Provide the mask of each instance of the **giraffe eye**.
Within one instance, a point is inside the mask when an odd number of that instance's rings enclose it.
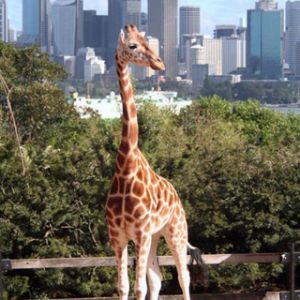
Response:
[[[131,43],[133,44],[129,44],[129,48],[132,50],[136,49],[137,48],[137,44]]]

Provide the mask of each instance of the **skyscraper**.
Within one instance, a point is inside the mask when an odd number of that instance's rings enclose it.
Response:
[[[6,42],[8,38],[8,32],[7,23],[8,25],[7,17],[6,0],[0,0],[0,40]]]
[[[108,15],[97,15],[95,10],[88,10],[84,12],[84,47],[91,47],[95,49],[96,55],[103,57],[106,61],[108,33]]]
[[[50,9],[50,0],[23,0],[23,31],[22,36],[18,39],[18,43],[22,45],[27,45],[36,44],[41,46],[42,50],[51,53],[51,32]]]
[[[108,12],[109,16],[108,25],[108,59],[107,63],[110,68],[114,63],[114,57],[118,36],[120,32],[121,28],[123,28],[125,24],[133,24],[140,28],[141,22],[141,0],[108,0]]]
[[[200,32],[200,7],[187,6],[184,6],[180,7],[180,15],[179,20],[180,24],[179,28],[180,28],[179,32],[180,44],[180,61],[185,62],[186,55],[184,47],[183,38],[184,40],[184,35],[188,35],[199,34]]]
[[[107,67],[110,68],[114,63],[114,59],[116,47],[117,46],[118,36],[122,27],[122,9],[121,0],[109,0],[108,3],[108,44],[107,63]]]
[[[178,0],[148,0],[148,26],[149,34],[154,37],[158,38],[160,42],[160,55],[164,61],[166,68],[166,76],[173,78],[177,75],[177,20]]]
[[[77,50],[83,45],[83,0],[56,0],[53,5],[52,10],[53,33],[54,37],[54,52],[56,56],[71,55],[76,55]]]
[[[285,47],[285,58],[287,63],[288,63],[291,70],[295,75],[300,75],[300,1],[286,1],[286,24]]]
[[[39,43],[43,51],[47,52],[51,55],[53,51],[52,48],[52,33],[51,12],[51,7],[50,0],[40,0],[40,5],[39,26]]]
[[[282,37],[283,39],[283,10],[277,10],[277,3],[272,0],[262,0],[256,3],[256,9],[247,10],[247,66],[248,76],[260,79],[278,79],[282,76],[283,64]]]
[[[123,0],[121,1],[122,5],[122,23],[123,27],[125,24],[133,24],[137,26],[137,28],[140,28],[141,22],[141,0]]]
[[[184,6],[180,7],[180,37],[184,34],[189,34],[200,33],[200,7],[187,6]]]
[[[23,0],[23,37],[22,39],[23,43],[30,44],[38,44],[39,42],[40,28],[40,0]]]

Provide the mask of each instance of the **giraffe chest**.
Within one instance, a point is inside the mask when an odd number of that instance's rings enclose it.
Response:
[[[175,196],[172,191],[168,191],[168,185],[157,180],[153,180],[154,178],[149,172],[148,176],[141,177],[138,171],[137,176],[126,180],[121,176],[115,176],[113,180],[107,203],[107,213],[109,226],[124,231],[129,238],[133,238],[136,233],[137,228],[140,230],[155,232],[159,231],[167,222],[174,210],[176,205]]]

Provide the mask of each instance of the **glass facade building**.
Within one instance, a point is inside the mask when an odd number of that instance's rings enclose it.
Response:
[[[28,43],[38,43],[39,41],[40,27],[40,0],[23,0],[23,34],[26,39]]]
[[[54,54],[57,56],[63,56],[65,55],[72,56],[76,55],[78,49],[83,46],[83,0],[56,0],[52,7],[52,15],[54,43]]]
[[[178,7],[178,0],[148,0],[148,31],[149,35],[159,39],[160,45],[160,55],[164,61],[166,66],[165,74],[167,77],[174,78],[177,76],[177,41]]]
[[[257,9],[253,10],[248,10],[247,15],[247,66],[248,76],[259,79],[278,79],[282,77],[283,69],[283,49],[282,45],[283,33],[283,10],[276,10],[278,9],[270,10]]]
[[[7,27],[7,18],[6,1],[4,0],[0,0],[0,40],[3,41],[7,41],[8,28]]]

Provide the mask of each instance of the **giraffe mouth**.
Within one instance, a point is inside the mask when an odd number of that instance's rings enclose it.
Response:
[[[165,66],[163,62],[160,60],[155,60],[157,61],[150,59],[150,67],[154,70],[160,70],[164,71],[165,70]]]

